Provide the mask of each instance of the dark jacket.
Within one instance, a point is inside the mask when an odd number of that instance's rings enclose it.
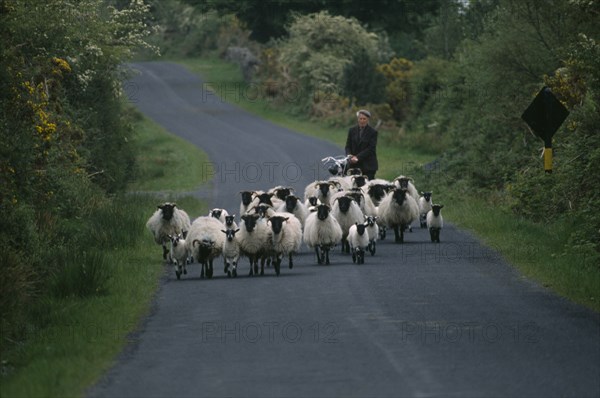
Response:
[[[349,129],[345,149],[346,155],[351,154],[357,156],[359,162],[350,166],[360,168],[363,173],[368,172],[373,172],[378,170],[378,163],[376,151],[378,133],[374,128],[369,125],[366,125],[362,133],[362,137],[359,139],[359,127],[357,125]]]

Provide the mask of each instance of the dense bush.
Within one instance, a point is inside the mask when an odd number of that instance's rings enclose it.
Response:
[[[125,76],[121,64],[132,56],[134,48],[147,46],[143,39],[150,33],[147,23],[149,8],[137,0],[118,8],[113,5],[123,2],[99,0],[27,2],[7,0],[0,3],[0,169],[0,237],[7,251],[0,261],[1,349],[21,332],[28,311],[38,299],[51,290],[49,280],[70,278],[72,287],[89,280],[90,273],[79,274],[61,262],[57,253],[71,253],[79,238],[85,235],[87,217],[110,204],[111,200],[106,194],[121,191],[131,176],[134,157],[130,142],[131,129],[123,111],[121,83]],[[78,295],[101,291],[104,268],[102,259],[90,254],[95,270],[90,289],[79,290]],[[89,240],[89,254],[94,251],[95,241]]]

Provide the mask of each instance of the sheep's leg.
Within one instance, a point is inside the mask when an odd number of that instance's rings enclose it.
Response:
[[[169,252],[169,248],[168,250],[167,248],[164,244],[162,245],[163,251],[163,259],[166,260],[167,260],[167,256]]]
[[[233,277],[237,277],[237,260],[234,260],[232,266],[232,275]]]
[[[402,237],[400,230],[402,229],[397,226],[395,226],[393,227],[395,238],[395,242],[398,243],[402,243],[403,239],[403,230],[402,233]]]
[[[387,227],[385,226],[381,226],[379,230],[379,234],[380,240],[385,240],[387,231]]]
[[[327,249],[324,249],[325,262],[326,265],[330,265],[329,252],[330,251],[329,248],[325,248]]]
[[[201,262],[201,273],[200,278],[203,279],[204,279],[205,275],[205,261]]]
[[[322,250],[320,246],[315,246],[315,252],[317,257],[317,261],[319,265],[321,265],[323,261],[320,254],[321,250]]]
[[[208,261],[207,270],[207,276],[210,280],[212,278],[213,274],[213,260],[212,258]]]
[[[289,269],[292,269],[293,267],[293,262],[292,253],[289,253]]]
[[[258,262],[259,256],[260,255],[256,254],[254,256],[254,274],[257,275],[258,275]]]
[[[228,277],[231,277],[231,270],[230,272],[229,267],[230,265],[228,261],[225,261],[225,264],[224,273],[226,273]]]

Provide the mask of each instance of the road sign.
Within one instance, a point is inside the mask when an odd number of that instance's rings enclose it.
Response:
[[[529,106],[524,112],[521,117],[528,125],[532,130],[536,136],[540,137],[544,142],[544,168],[547,173],[552,173],[552,137],[564,121],[569,114],[569,112],[561,102],[555,97],[550,88],[545,86],[540,91]]]

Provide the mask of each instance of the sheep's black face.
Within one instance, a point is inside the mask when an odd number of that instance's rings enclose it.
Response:
[[[258,215],[256,214],[252,214],[254,215],[244,215],[241,217],[244,222],[245,227],[247,231],[248,232],[252,232],[255,228],[257,223]]]
[[[346,213],[350,210],[351,203],[353,200],[352,198],[347,196],[343,196],[343,197],[338,198],[338,204],[339,208],[342,213]]]
[[[231,242],[232,241],[235,239],[235,234],[240,230],[238,229],[228,229],[226,230],[222,230],[223,233],[225,233],[227,241]]]
[[[317,206],[317,218],[322,221],[326,220],[329,215],[330,209],[327,205],[322,204],[322,205]]]
[[[286,211],[292,213],[296,207],[298,202],[298,197],[291,195],[290,195],[285,198],[286,207]]]
[[[225,217],[225,224],[228,228],[229,227],[233,226],[235,215],[228,215],[226,216]]]
[[[169,235],[169,237],[173,246],[173,247],[177,247],[180,243],[180,242],[183,238],[184,237],[180,234],[179,234],[175,236]]]
[[[271,200],[271,197],[274,195],[267,193],[263,193],[258,196],[259,200],[259,204],[266,204],[270,206],[273,206],[273,204]]]
[[[368,195],[374,200],[378,202],[384,197],[387,192],[386,190],[382,184],[375,184],[368,187]]]
[[[399,178],[397,179],[400,188],[408,188],[408,184],[410,180],[409,178]]]
[[[265,204],[261,204],[257,206],[256,207],[256,213],[261,217],[266,217],[268,210],[268,209],[272,207]]]
[[[330,184],[328,183],[319,183],[318,186],[319,190],[320,190],[322,195],[325,196],[327,196],[329,192],[330,186]]]
[[[274,216],[269,218],[269,222],[271,225],[272,230],[274,234],[279,234],[281,231],[283,227],[284,222],[288,221],[288,217],[276,216]]]
[[[244,206],[248,206],[252,201],[253,197],[253,192],[251,191],[243,191],[239,193],[241,193],[242,203]]]
[[[354,178],[354,182],[356,186],[360,188],[366,184],[367,180],[366,176],[360,175],[362,176],[355,176]]]
[[[441,209],[442,207],[443,209],[443,205],[439,205],[435,204],[433,205],[432,206],[432,211],[435,216],[438,217],[440,213]]]
[[[432,192],[422,192],[422,194],[423,198],[427,201],[425,202],[430,202],[432,196]]]
[[[402,206],[403,205],[406,198],[407,190],[405,189],[398,189],[394,191],[393,196],[393,201],[394,201],[400,206]]]
[[[220,218],[222,213],[222,209],[214,209],[210,211],[210,215],[215,218],[219,219]]]
[[[308,200],[311,206],[317,206],[318,202],[318,198],[313,196],[312,196],[308,198]]]
[[[281,200],[285,200],[291,193],[291,189],[289,188],[281,188],[276,191],[276,197]]]
[[[362,175],[362,172],[360,168],[352,168],[347,171],[347,174],[357,176]]]
[[[373,226],[376,222],[376,217],[372,216],[365,216],[365,224],[368,226]]]
[[[366,225],[361,223],[357,224],[356,225],[357,229],[357,233],[362,236],[365,232],[366,228]]]
[[[176,204],[168,203],[166,203],[157,207],[162,210],[162,218],[167,221],[170,221],[173,217]]]

